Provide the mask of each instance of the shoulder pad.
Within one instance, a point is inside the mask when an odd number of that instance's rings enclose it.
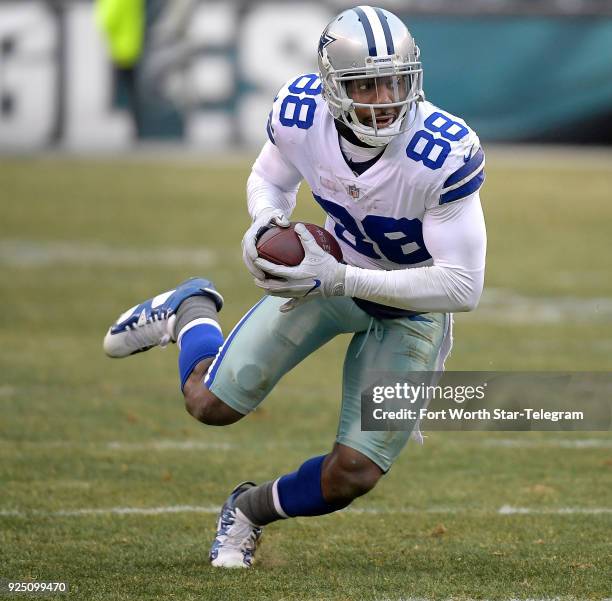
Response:
[[[426,205],[430,206],[440,205],[462,199],[474,193],[482,186],[485,177],[484,173],[485,157],[478,136],[462,119],[425,102],[422,106],[422,114],[421,129],[415,133],[408,145],[406,152],[409,158],[422,162],[428,173],[432,193]]]
[[[484,167],[485,165],[485,157],[483,149],[480,146],[479,142],[474,142],[470,147],[466,154],[462,155],[463,163],[447,177],[443,184],[440,194],[439,204],[443,204],[464,198],[476,192],[483,184],[485,177]]]
[[[317,108],[322,101],[321,96],[322,85],[318,74],[310,73],[295,77],[288,81],[280,90],[274,100],[273,107],[268,116],[267,131],[268,137],[273,144],[278,145],[279,139],[285,131],[297,132],[307,130],[313,125]]]

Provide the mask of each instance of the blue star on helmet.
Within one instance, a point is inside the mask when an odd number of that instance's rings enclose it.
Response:
[[[320,38],[318,49],[318,53],[322,56],[323,50],[325,48],[332,42],[336,41],[336,39],[328,33],[326,28],[323,32]]]

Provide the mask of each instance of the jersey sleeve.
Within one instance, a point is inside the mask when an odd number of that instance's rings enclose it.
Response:
[[[292,147],[301,143],[314,123],[315,115],[322,100],[321,96],[322,86],[318,74],[312,73],[297,76],[288,81],[279,91],[274,100],[266,125],[266,130],[269,141],[276,146],[281,152],[286,153]]]
[[[435,183],[432,187],[425,207],[428,209],[462,200],[479,191],[485,181],[485,155],[477,135],[463,120],[453,117],[444,115],[444,124],[443,139],[448,145],[448,154],[441,168],[437,174]]]

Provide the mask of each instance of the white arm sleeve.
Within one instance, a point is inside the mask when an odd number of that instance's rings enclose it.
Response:
[[[364,269],[352,266],[346,268],[345,295],[410,310],[428,312],[447,312],[472,311],[477,305],[482,291],[484,280],[486,245],[486,230],[478,192],[458,202],[442,205],[426,211],[423,223],[423,236],[425,244],[435,263],[431,266],[391,271]]]
[[[302,176],[296,168],[284,158],[276,146],[267,140],[253,166],[251,174],[247,182],[247,190],[248,210],[253,220],[265,210],[274,209],[279,209],[289,218],[296,204],[296,196]]]

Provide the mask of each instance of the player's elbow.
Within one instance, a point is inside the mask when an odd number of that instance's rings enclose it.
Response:
[[[453,308],[452,312],[469,312],[475,310],[477,307],[479,302],[479,298],[473,298],[469,297],[457,302],[456,306]]]
[[[475,310],[479,303],[483,288],[483,281],[475,282],[469,287],[462,291],[462,293],[456,297],[456,306],[453,310],[453,312],[469,312]]]
[[[479,303],[484,284],[484,269],[480,273],[468,272],[461,270],[454,270],[452,274],[452,286],[449,287],[449,296],[452,300],[452,307],[449,311],[456,312],[469,312],[475,310]]]

